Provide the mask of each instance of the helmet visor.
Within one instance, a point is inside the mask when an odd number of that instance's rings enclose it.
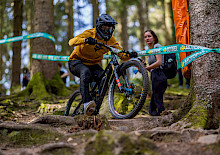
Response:
[[[111,35],[114,31],[114,27],[112,26],[102,25],[101,30],[103,33],[103,34],[107,35]]]

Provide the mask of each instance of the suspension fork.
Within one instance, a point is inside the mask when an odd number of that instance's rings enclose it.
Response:
[[[116,83],[121,93],[125,92],[124,91],[124,89],[121,84],[119,78],[117,71],[119,67],[119,65],[115,66],[112,65],[113,72]]]
[[[125,95],[125,96],[133,94],[133,90],[131,85],[129,81],[125,70],[123,73],[121,73],[125,82],[125,86],[123,88],[120,82],[119,77],[117,71],[119,67],[119,65],[114,66],[116,67],[113,66],[113,70],[115,81],[116,79],[116,83],[121,93],[123,93],[124,91]]]
[[[124,90],[125,94],[126,92],[130,95],[133,94],[133,90],[128,78],[127,73],[126,75],[126,71],[122,73],[123,78],[125,82],[125,86]]]
[[[128,79],[126,72],[123,72],[122,74],[125,81],[125,83],[127,87],[127,88],[131,88],[131,86]]]

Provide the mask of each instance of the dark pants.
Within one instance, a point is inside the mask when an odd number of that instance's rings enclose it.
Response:
[[[163,102],[163,96],[167,87],[167,78],[164,73],[161,69],[156,69],[151,72],[152,90],[152,94],[149,109],[149,114],[153,116],[159,116],[161,112],[165,110],[165,108]]]
[[[84,103],[91,101],[92,99],[89,93],[89,83],[91,83],[94,79],[97,83],[99,80],[98,81],[99,77],[102,74],[103,70],[99,65],[85,65],[79,60],[69,60],[68,65],[69,63],[69,69],[72,74],[80,78],[80,90],[82,97],[83,104]]]
[[[183,77],[181,69],[178,69],[178,74],[179,86],[183,86]],[[186,80],[186,85],[190,85],[190,79],[185,78]]]

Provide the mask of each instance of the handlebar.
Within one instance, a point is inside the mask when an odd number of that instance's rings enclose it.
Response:
[[[121,52],[128,54],[130,54],[130,52],[128,51],[119,50],[119,49],[112,47],[108,45],[105,45],[105,44],[101,42],[97,42],[96,44],[100,46],[103,46],[111,51],[112,53],[116,54],[123,53]]]

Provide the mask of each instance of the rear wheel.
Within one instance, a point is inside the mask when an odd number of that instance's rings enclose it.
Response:
[[[132,118],[136,116],[143,106],[147,96],[148,90],[148,86],[149,82],[148,75],[147,71],[144,65],[140,61],[136,61],[132,60],[133,61],[128,61],[124,63],[123,63],[118,72],[119,76],[119,79],[123,89],[123,93],[122,91],[121,93],[116,83],[116,80],[113,80],[110,86],[109,91],[109,108],[111,113],[114,118],[121,119]]]
[[[68,101],[65,109],[65,114],[63,115],[68,116],[71,112],[72,114],[71,116],[79,115],[80,114],[84,114],[84,108],[82,102],[82,97],[80,93],[80,90],[76,90],[70,97]]]

